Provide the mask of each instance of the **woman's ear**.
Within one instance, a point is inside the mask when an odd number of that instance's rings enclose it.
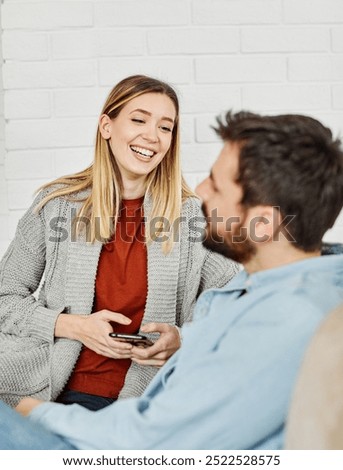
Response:
[[[104,114],[100,116],[99,123],[99,130],[103,138],[106,140],[110,139],[111,135],[112,122],[108,115]]]

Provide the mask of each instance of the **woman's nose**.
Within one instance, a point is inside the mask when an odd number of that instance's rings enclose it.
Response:
[[[157,142],[158,140],[158,135],[157,130],[155,126],[149,126],[144,129],[143,136],[145,139],[151,142]]]

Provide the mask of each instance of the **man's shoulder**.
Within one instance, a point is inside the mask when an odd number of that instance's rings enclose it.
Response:
[[[267,325],[276,326],[282,324],[291,328],[306,324],[317,324],[324,316],[328,312],[343,302],[343,288],[329,281],[321,282],[318,277],[316,281],[312,279],[300,283],[295,279],[293,285],[287,284],[276,284],[266,285],[262,288],[249,290],[239,298],[232,290],[234,282],[212,292],[216,298],[216,291],[219,295],[215,308],[228,309],[234,322],[243,323],[252,323],[256,325]],[[243,280],[238,284],[244,284],[244,275],[237,274]]]
[[[320,256],[313,265],[313,269],[296,273],[293,279],[286,284],[286,291],[288,295],[292,295],[299,299],[304,299],[322,310],[329,304],[343,302],[343,255]]]
[[[302,331],[311,330],[320,324],[324,317],[333,309],[343,302],[343,289],[329,283],[326,285],[314,283],[301,288],[269,291],[271,292],[252,304],[247,320],[252,322],[259,321],[262,323],[269,324],[272,328],[280,326],[286,330],[292,331],[296,335],[298,331]]]
[[[287,266],[283,269],[276,271],[272,277],[272,270],[269,275],[258,279],[257,286],[255,290],[256,294],[259,298],[258,303],[265,305],[271,303],[278,307],[282,308],[289,307],[296,311],[301,307],[303,311],[312,310],[324,311],[336,304],[343,301],[343,255],[332,255],[328,256],[321,256],[296,264]]]

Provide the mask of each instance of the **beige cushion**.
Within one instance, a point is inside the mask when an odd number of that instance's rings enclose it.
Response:
[[[286,431],[285,448],[290,449],[343,449],[343,304],[326,318],[314,336],[307,351],[299,374],[292,401]]]

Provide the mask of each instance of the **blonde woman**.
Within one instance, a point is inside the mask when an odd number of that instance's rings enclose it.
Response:
[[[208,287],[221,287],[233,277],[237,269],[235,264],[203,247],[201,241],[203,225],[199,203],[182,178],[179,153],[179,107],[177,95],[169,85],[153,78],[138,75],[125,78],[112,89],[102,110],[98,125],[94,161],[90,167],[80,173],[60,178],[44,186],[31,207],[19,222],[16,235],[0,265],[0,398],[13,406],[25,395],[67,403],[78,403],[92,410],[103,408],[118,398],[136,396],[142,393],[160,366],[179,348],[181,339],[179,327],[191,319],[194,304],[199,293]],[[113,332],[134,334],[138,332],[147,334],[154,343],[145,348],[108,336]],[[40,285],[39,295],[33,295]]]

